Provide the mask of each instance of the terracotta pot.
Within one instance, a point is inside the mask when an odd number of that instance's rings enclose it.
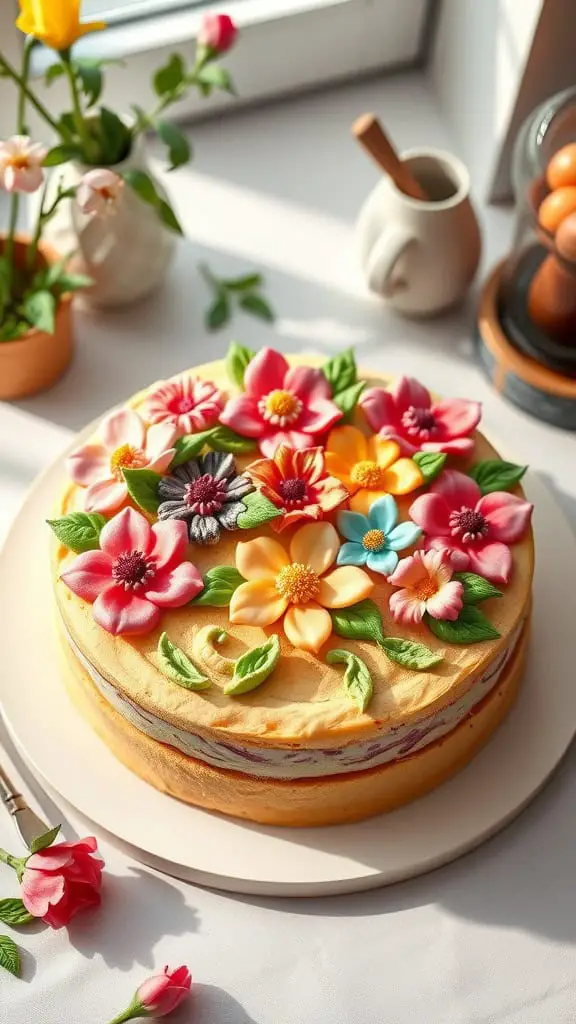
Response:
[[[0,400],[11,400],[28,396],[49,388],[60,378],[70,364],[73,352],[73,341],[71,315],[72,294],[62,296],[56,312],[54,335],[33,327],[20,339],[12,341],[0,341]],[[49,246],[40,244],[37,263],[38,267],[55,262],[60,255]],[[15,258],[17,265],[22,266],[25,256],[25,248],[29,239],[20,235],[15,241]],[[4,247],[5,238],[0,238],[0,248]]]

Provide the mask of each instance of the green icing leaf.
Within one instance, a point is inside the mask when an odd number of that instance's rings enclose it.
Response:
[[[15,942],[8,936],[4,935],[0,935],[0,966],[16,977],[20,977],[21,969],[21,962],[19,950]]]
[[[97,513],[73,512],[55,520],[46,520],[60,542],[65,546],[76,553],[80,553],[98,548],[100,533],[106,522],[105,517]]]
[[[194,434],[186,435],[176,440],[173,446],[176,450],[175,454],[170,465],[170,470],[178,466],[199,455],[204,447],[208,445],[209,440],[213,432],[213,427],[211,429]]]
[[[403,638],[387,638],[379,643],[387,656],[393,661],[405,667],[415,671],[425,671],[437,665],[442,661],[443,657],[421,643]]]
[[[349,418],[355,410],[360,395],[366,385],[366,381],[359,381],[346,389],[333,395],[332,400],[341,410],[345,417]]]
[[[29,844],[29,848],[32,854],[44,849],[52,844],[57,837],[61,827],[62,826],[58,825],[39,836],[32,839],[31,843]]]
[[[227,426],[219,425],[211,430],[208,445],[212,450],[220,452],[229,452],[237,454],[249,453],[256,449],[256,441],[251,438],[247,438],[240,435]]]
[[[344,649],[335,648],[326,653],[326,660],[328,664],[342,663],[347,664],[343,679],[343,686],[349,696],[361,711],[365,711],[369,704],[373,694],[373,682],[369,671],[364,661],[355,654]]]
[[[215,566],[207,571],[204,577],[204,588],[200,594],[190,602],[193,606],[224,607],[229,605],[232,596],[239,585],[245,581],[239,572],[232,566]]]
[[[443,453],[427,452],[416,452],[412,457],[418,466],[426,483],[430,482],[437,477],[442,470],[447,459],[447,455]]]
[[[468,475],[476,481],[483,495],[497,491],[510,490],[522,479],[528,467],[519,465],[497,459],[479,462],[468,471]]]
[[[494,586],[491,582],[480,576],[470,572],[463,572],[453,574],[453,580],[463,583],[463,600],[465,605],[472,605],[489,598],[503,596],[502,592]]]
[[[241,499],[246,509],[247,510],[239,515],[237,521],[237,526],[242,529],[251,529],[259,526],[276,518],[283,513],[276,506],[257,490],[248,494]]]
[[[357,382],[357,371],[354,354],[352,348],[348,348],[347,350],[329,360],[322,366],[321,370],[331,387],[333,395],[346,390]]]
[[[14,926],[24,924],[34,920],[34,916],[27,911],[22,900],[18,898],[9,898],[0,900],[0,922],[6,923]]]
[[[211,681],[195,666],[183,651],[170,641],[167,633],[163,632],[159,639],[158,646],[159,668],[166,677],[187,689],[197,691],[204,690],[211,686]]]
[[[347,608],[330,610],[334,630],[338,635],[355,640],[365,640],[380,644],[385,640],[382,623],[382,617],[377,605],[370,599],[366,599]]]
[[[472,605],[464,605],[456,621],[438,620],[426,614],[425,618],[428,626],[435,635],[445,643],[467,644],[500,638],[500,634],[479,609]]]
[[[280,655],[280,643],[277,634],[272,634],[265,643],[248,651],[237,660],[234,667],[234,673],[231,680],[224,688],[224,695],[240,695],[250,692],[262,684],[269,676],[277,665]]]
[[[225,366],[229,379],[242,391],[244,387],[244,377],[246,369],[251,360],[255,357],[256,352],[235,342],[231,342],[225,360]]]
[[[147,469],[132,469],[124,468],[123,473],[129,494],[139,507],[150,514],[156,514],[160,503],[158,492],[158,483],[162,479],[161,475]]]

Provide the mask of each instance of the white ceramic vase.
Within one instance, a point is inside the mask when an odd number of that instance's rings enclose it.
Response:
[[[74,200],[63,201],[43,233],[44,240],[62,253],[75,252],[74,269],[87,274],[95,281],[94,286],[83,294],[83,302],[100,308],[118,307],[136,302],[158,288],[164,281],[175,251],[175,235],[164,226],[154,208],[143,200],[126,184],[115,212],[103,217],[83,214]],[[147,171],[161,197],[166,198],[166,192],[151,172],[145,141],[141,136],[137,136],[128,158],[111,168],[118,172],[131,168]],[[89,167],[76,161],[53,168],[48,185],[47,201],[55,196],[59,181],[65,187],[76,186]]]

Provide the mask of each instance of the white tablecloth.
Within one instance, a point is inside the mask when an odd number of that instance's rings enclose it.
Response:
[[[104,1024],[127,1003],[140,979],[166,964],[188,963],[195,979],[194,1000],[174,1015],[175,1024],[573,1024],[576,1017],[576,755],[574,751],[543,793],[513,825],[474,853],[430,875],[391,888],[354,896],[313,900],[279,900],[236,897],[202,890],[157,874],[101,842],[107,865],[102,909],[75,919],[68,930],[22,929],[18,939],[25,950],[23,981],[0,975],[0,1024]],[[257,265],[264,269],[279,318],[275,331],[244,318],[229,332],[247,343],[321,354],[353,343],[363,364],[418,375],[439,392],[482,399],[485,429],[539,473],[576,522],[576,436],[550,429],[507,405],[491,390],[473,361],[471,340],[472,306],[426,325],[397,320],[364,294],[354,267],[351,226],[357,206],[376,179],[373,169],[349,141],[349,124],[364,108],[380,110],[400,147],[417,143],[451,146],[427,89],[417,78],[401,78],[295,101],[274,111],[255,111],[223,125],[208,124],[195,131],[200,171],[182,171],[168,181],[189,235],[165,291],[132,311],[78,317],[79,352],[72,370],[52,392],[16,406],[0,406],[0,529],[6,530],[31,479],[65,446],[73,430],[151,380],[224,353],[227,332],[208,338],[201,325],[207,297],[194,266],[203,257],[221,274]],[[52,823],[62,819],[0,733],[1,758]],[[487,216],[487,261],[505,248],[510,221],[493,210]],[[19,852],[11,821],[0,813],[0,844]],[[13,873],[0,865],[0,898],[16,892]],[[80,825],[67,819],[63,834],[72,839]]]

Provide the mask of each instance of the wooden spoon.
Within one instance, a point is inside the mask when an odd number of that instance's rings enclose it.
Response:
[[[401,161],[392,143],[384,131],[375,115],[368,113],[359,117],[352,126],[352,133],[362,146],[372,157],[381,169],[385,171],[392,179],[400,191],[414,199],[426,201],[428,197],[419,183],[412,174],[408,166]]]

